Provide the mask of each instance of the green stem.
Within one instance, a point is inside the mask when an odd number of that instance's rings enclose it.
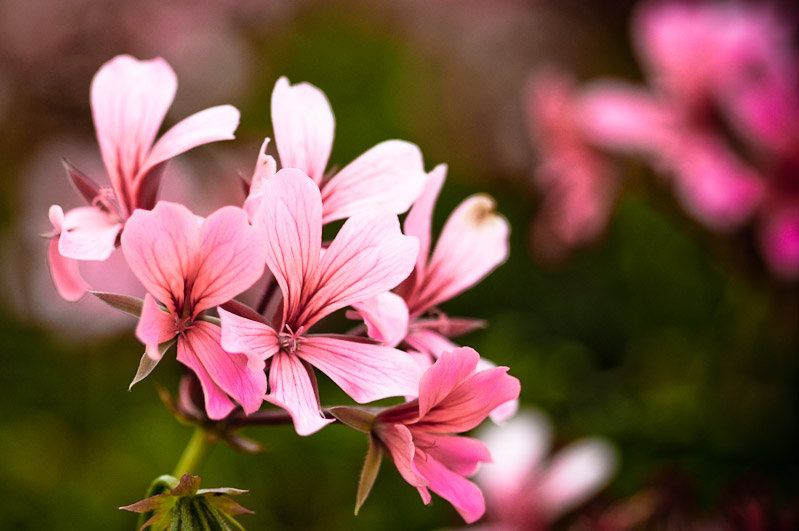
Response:
[[[209,437],[208,432],[201,427],[197,426],[179,461],[172,475],[179,480],[185,473],[197,474],[200,468],[205,461],[214,443]]]

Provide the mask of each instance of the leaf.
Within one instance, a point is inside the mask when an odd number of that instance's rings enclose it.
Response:
[[[107,304],[115,308],[135,317],[139,317],[141,316],[144,300],[130,296],[105,292],[89,291],[92,294]]]
[[[358,486],[354,514],[357,515],[362,505],[368,496],[373,486],[379,470],[382,458],[382,450],[378,442],[374,436],[370,435],[369,440],[369,447],[361,474]]]

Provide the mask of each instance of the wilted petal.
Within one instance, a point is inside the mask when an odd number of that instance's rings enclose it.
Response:
[[[116,239],[122,227],[121,223],[101,209],[94,207],[79,207],[69,211],[64,215],[59,246],[59,251],[63,256],[80,260],[106,260],[115,249]]]
[[[296,356],[280,352],[272,357],[269,372],[269,393],[265,398],[270,402],[287,410],[293,419],[296,432],[302,436],[309,435],[317,431],[335,420],[323,418],[317,394],[315,378],[308,367]]]
[[[327,375],[352,398],[360,403],[369,402],[392,396],[416,395],[421,371],[411,356],[402,351],[387,347],[323,336],[311,336],[303,339],[296,353],[300,357]]]
[[[458,206],[447,221],[438,240],[420,289],[408,303],[409,309],[412,314],[447,300],[478,282],[507,259],[509,251],[509,226],[505,218],[496,213],[494,200],[488,196],[479,194],[469,197]]]
[[[136,330],[136,335],[138,339],[147,346],[146,354],[153,360],[161,359],[157,346],[173,338],[179,333],[176,323],[175,316],[166,311],[158,305],[153,297],[148,292],[145,296],[141,314]]]
[[[182,120],[171,128],[156,142],[139,172],[140,177],[158,163],[166,161],[195,147],[208,143],[224,140],[234,139],[234,133],[239,124],[240,114],[236,108],[230,105],[221,105],[202,110]]]
[[[402,235],[396,215],[385,212],[374,212],[353,217],[346,221],[336,237],[324,253],[317,274],[317,283],[311,299],[303,310],[299,320],[307,326],[338,309],[357,302],[361,302],[395,287],[410,274],[413,268],[419,243],[415,238]]]
[[[541,506],[547,509],[547,513],[553,518],[582,503],[595,493],[608,482],[616,468],[616,454],[612,446],[601,439],[585,439],[573,443],[559,452],[544,473],[535,492]]]
[[[202,310],[224,303],[249,288],[259,279],[263,272],[266,254],[263,232],[249,224],[245,211],[236,207],[228,206],[214,212],[203,222],[200,228],[201,246],[197,274],[192,291],[192,306],[195,317]]]
[[[174,71],[163,59],[158,58],[148,61],[139,61],[128,55],[120,55],[104,64],[94,77],[91,87],[91,104],[98,141],[106,168],[117,195],[127,210],[132,209],[132,190],[133,180],[142,167],[177,89],[177,81]]]
[[[399,296],[391,292],[386,292],[359,303],[352,304],[366,324],[368,336],[382,342],[385,346],[394,347],[402,341],[408,330],[408,323],[409,319],[408,310],[404,300]]]
[[[227,351],[233,353],[241,353],[247,355],[249,360],[249,365],[252,370],[264,370],[264,361],[278,353],[279,347],[277,332],[264,323],[248,319],[219,308],[218,310],[222,324],[222,332],[221,345]]]
[[[59,253],[59,238],[53,238],[47,244],[47,258],[51,277],[58,293],[63,299],[69,302],[75,302],[81,299],[87,292],[88,286],[80,274],[78,261],[65,257]]]
[[[416,145],[401,140],[389,140],[376,145],[341,170],[322,186],[323,216],[323,223],[348,218],[360,213],[368,212],[377,208],[398,214],[405,212],[418,197],[426,180],[421,152]]]
[[[300,312],[302,303],[301,299],[303,287],[313,276],[318,263],[321,246],[321,224],[322,206],[318,188],[302,171],[291,169],[282,169],[271,180],[263,182],[264,194],[261,206],[255,219],[255,224],[265,229],[267,250],[266,263],[280,285],[284,298],[284,316],[294,317]]]
[[[419,472],[429,483],[428,488],[451,503],[467,523],[472,523],[481,517],[485,511],[485,502],[481,491],[477,486],[460,475],[446,467],[431,456],[419,450],[414,458],[414,464]]]
[[[316,184],[320,185],[331,152],[335,127],[335,120],[329,102],[321,90],[309,83],[301,83],[291,86],[286,77],[281,77],[276,83],[272,94],[271,111],[275,140],[282,168],[297,168],[312,178]]]
[[[191,329],[184,333],[184,341],[179,342],[178,360],[197,370],[188,363],[187,349],[201,365],[214,384],[213,389],[218,388],[241,404],[244,410],[248,414],[258,410],[262,402],[266,389],[266,376],[263,371],[253,371],[248,368],[246,355],[227,353],[220,345],[221,329],[213,324],[201,321],[193,324]],[[217,419],[222,417],[212,415],[209,409],[209,389],[200,377],[206,396],[206,406],[210,418]],[[179,347],[185,343],[182,355]]]
[[[416,268],[414,272],[414,277],[423,277],[426,270],[431,246],[433,212],[435,204],[446,177],[447,168],[446,164],[440,164],[429,173],[424,185],[422,192],[411,208],[404,222],[404,233],[409,236],[414,236],[419,239],[420,247],[416,263]]]
[[[162,201],[158,203],[152,211],[136,210],[127,222],[122,235],[122,249],[129,266],[138,279],[157,300],[165,305],[174,315],[180,315],[184,304],[185,281],[195,278],[200,248],[200,233],[197,219],[187,208],[181,205]]]

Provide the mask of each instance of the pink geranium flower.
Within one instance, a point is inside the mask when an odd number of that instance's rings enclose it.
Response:
[[[93,79],[91,87],[91,104],[98,142],[111,187],[100,187],[69,165],[68,173],[77,189],[89,205],[63,212],[60,206],[50,210],[50,218],[54,225],[53,237],[58,244],[57,253],[51,248],[48,254],[53,278],[60,295],[68,300],[77,300],[85,294],[85,285],[73,260],[106,260],[114,250],[125,222],[136,208],[153,209],[166,163],[175,156],[202,144],[232,138],[239,121],[239,111],[228,105],[213,107],[197,113],[176,124],[155,143],[155,137],[177,90],[177,79],[171,67],[162,59],[139,61],[126,55],[116,57],[102,66]]]
[[[392,289],[411,273],[418,248],[417,239],[401,235],[396,215],[382,211],[358,214],[348,219],[328,247],[322,248],[322,199],[317,185],[300,170],[284,168],[263,183],[263,199],[255,214],[254,223],[266,231],[266,263],[282,291],[282,309],[266,320],[251,310],[241,315],[222,309],[222,345],[228,351],[248,354],[252,368],[263,368],[268,361],[269,385],[267,400],[286,409],[291,414],[297,432],[302,435],[313,433],[329,422],[321,413],[312,366],[322,371],[355,400],[362,403],[388,397],[415,393],[420,370],[408,354],[391,348],[342,336],[309,334],[309,329],[322,318],[339,309]]]
[[[586,438],[570,444],[549,458],[552,427],[547,418],[538,412],[528,410],[521,412],[502,426],[487,426],[478,436],[490,449],[493,460],[481,467],[474,479],[484,492],[487,505],[486,522],[478,528],[482,531],[531,531],[546,529],[561,516],[586,501],[608,483],[616,468],[617,457],[613,447],[607,442],[598,438]]]
[[[136,335],[147,347],[136,382],[148,374],[162,356],[158,346],[168,345],[177,337],[177,359],[195,372],[203,388],[207,415],[213,419],[222,419],[235,408],[230,396],[249,414],[259,408],[266,389],[266,379],[262,371],[249,370],[246,356],[225,352],[220,345],[221,332],[219,327],[203,319],[206,310],[228,301],[251,286],[263,273],[265,252],[262,233],[249,225],[245,211],[234,207],[223,207],[201,222],[185,206],[161,201],[152,211],[136,210],[129,219],[121,239],[122,250],[131,269],[147,290]]]
[[[475,439],[454,435],[474,428],[484,420],[490,412],[502,404],[518,398],[521,386],[517,379],[507,374],[507,366],[476,371],[480,356],[472,349],[464,347],[443,354],[424,374],[419,382],[418,399],[380,412],[373,421],[372,433],[381,443],[406,481],[417,488],[425,504],[431,501],[430,489],[451,503],[469,524],[480,518],[485,510],[485,502],[480,489],[466,478],[474,473],[479,463],[492,461],[489,450],[483,443]]]
[[[379,208],[398,214],[407,211],[421,191],[426,178],[421,151],[415,144],[398,140],[389,140],[378,144],[332,175],[325,173],[332,148],[335,126],[334,115],[325,94],[318,88],[308,83],[290,84],[287,78],[281,77],[273,89],[271,105],[275,141],[282,168],[296,168],[309,175],[321,190],[323,207],[323,223],[348,218],[358,213]],[[249,201],[259,201],[261,196],[260,180],[269,176],[256,170],[253,180]],[[265,142],[258,163],[272,158],[264,154]]]

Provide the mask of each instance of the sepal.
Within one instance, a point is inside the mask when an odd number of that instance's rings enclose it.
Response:
[[[141,316],[144,300],[135,297],[112,293],[107,292],[89,291],[90,293],[109,305],[113,307],[137,318]]]
[[[344,424],[352,428],[367,434],[371,433],[373,423],[375,418],[382,408],[368,407],[340,406],[329,408],[326,411],[331,414],[338,420]]]
[[[354,514],[357,515],[361,507],[370,493],[376,479],[381,464],[383,451],[378,440],[373,435],[369,435],[369,446],[364,465],[361,473],[356,496],[356,502]]]
[[[141,526],[140,531],[148,527],[155,531],[163,531],[170,529],[207,531],[206,530],[243,530],[243,528],[233,517],[242,514],[252,514],[252,512],[231,499],[229,495],[239,495],[249,491],[231,488],[199,489],[201,478],[187,473],[182,476],[180,481],[170,476],[160,476],[154,485],[175,485],[169,491],[149,497],[119,509],[145,514],[152,513],[151,517]]]
[[[177,341],[177,337],[176,337],[157,346],[159,355],[157,359],[153,357],[146,352],[142,355],[138,369],[134,377],[129,386],[129,390],[131,390],[133,386],[148,376],[154,369],[162,358],[164,353]]]

